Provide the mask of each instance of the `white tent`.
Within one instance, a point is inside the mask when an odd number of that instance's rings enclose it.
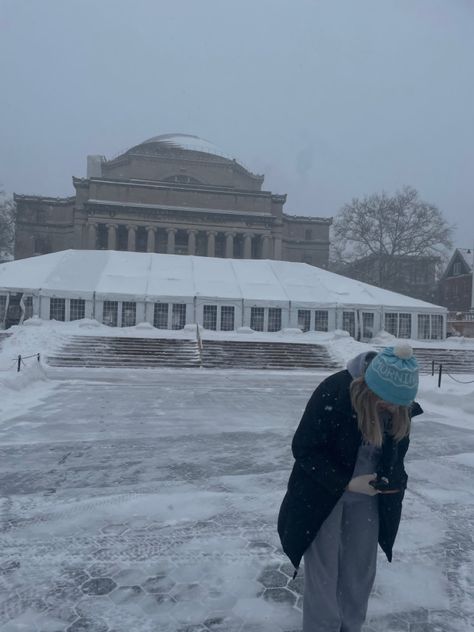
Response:
[[[115,251],[69,250],[0,264],[0,322],[4,320],[9,306],[18,300],[27,316],[32,313],[40,317],[67,320],[79,317],[95,318],[100,321],[119,326],[145,321],[160,327],[176,328],[195,322],[212,329],[235,329],[246,326],[265,331],[275,331],[288,327],[324,330],[345,329],[358,338],[368,339],[382,328],[400,337],[423,338],[444,338],[446,309],[435,305],[362,283],[307,264],[268,260],[247,260]]]

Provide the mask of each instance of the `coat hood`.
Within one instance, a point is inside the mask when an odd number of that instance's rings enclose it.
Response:
[[[347,364],[347,369],[351,375],[353,379],[363,376],[370,362],[374,359],[378,352],[372,351],[366,351],[351,359]]]

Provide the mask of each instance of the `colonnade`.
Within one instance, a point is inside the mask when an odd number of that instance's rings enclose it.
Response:
[[[208,230],[200,231],[193,229],[170,227],[142,226],[128,224],[120,226],[125,226],[127,232],[126,251],[137,251],[137,232],[139,228],[146,228],[146,252],[157,252],[157,231],[164,231],[166,235],[166,254],[176,254],[176,235],[178,231],[184,231],[187,235],[187,252],[182,254],[194,255],[196,252],[198,233],[206,235],[206,255],[210,257],[216,256],[216,243],[219,234],[224,236],[224,257],[229,258],[235,257],[235,248],[236,238],[241,238],[243,245],[240,254],[241,258],[251,259],[253,254],[252,244],[254,239],[261,239],[258,258],[267,259],[281,259],[282,242],[280,236],[274,236],[270,233],[253,232],[232,230],[228,231]],[[111,250],[117,250],[119,246],[118,239],[119,224],[115,223],[89,222],[87,226],[87,247],[95,250],[98,246],[99,227],[103,227],[102,231],[106,230],[105,239],[99,247]]]

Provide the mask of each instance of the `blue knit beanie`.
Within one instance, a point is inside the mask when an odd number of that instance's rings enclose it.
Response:
[[[418,388],[418,365],[413,353],[411,346],[406,343],[401,343],[394,347],[387,347],[376,356],[369,365],[365,373],[365,381],[368,387],[380,398],[385,401],[393,404],[406,406],[411,404],[415,398]]]

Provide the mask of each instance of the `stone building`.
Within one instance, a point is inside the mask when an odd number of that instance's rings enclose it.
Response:
[[[101,249],[209,256],[243,259],[273,259],[307,263],[326,268],[328,263],[330,218],[323,218],[287,215],[282,211],[287,197],[261,189],[265,176],[253,174],[234,159],[230,159],[208,142],[195,136],[178,134],[153,137],[108,161],[103,156],[88,156],[87,178],[73,178],[75,196],[58,198],[16,194],[17,216],[15,258],[19,259],[69,249]]]

